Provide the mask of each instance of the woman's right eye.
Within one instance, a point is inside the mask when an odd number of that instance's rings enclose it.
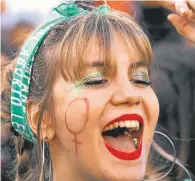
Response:
[[[108,81],[104,79],[99,79],[101,80],[93,80],[87,81],[83,83],[86,87],[99,87],[105,85]]]

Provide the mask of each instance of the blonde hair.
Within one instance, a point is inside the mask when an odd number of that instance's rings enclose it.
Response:
[[[80,78],[82,73],[80,70],[84,69],[86,66],[86,51],[90,46],[90,48],[96,43],[98,44],[101,50],[100,55],[101,61],[103,61],[105,66],[104,66],[102,71],[107,75],[112,76],[116,73],[116,66],[117,58],[118,57],[114,56],[115,52],[114,48],[116,43],[115,34],[119,34],[124,40],[129,50],[129,54],[135,55],[139,55],[140,59],[145,62],[148,66],[150,68],[152,60],[152,49],[149,41],[147,37],[137,24],[133,18],[126,14],[116,10],[112,10],[104,16],[100,14],[89,13],[83,16],[78,16],[74,18],[69,20],[65,23],[62,40],[57,47],[57,48],[60,53],[58,53],[60,62],[60,69],[63,76],[65,80],[75,80]]]

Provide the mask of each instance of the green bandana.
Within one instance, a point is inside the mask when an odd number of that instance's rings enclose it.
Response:
[[[31,78],[31,72],[34,59],[37,51],[42,42],[45,38],[49,31],[53,27],[61,22],[65,21],[70,18],[77,15],[87,14],[88,11],[78,7],[75,3],[70,2],[68,3],[64,3],[60,5],[53,9],[57,13],[58,17],[54,19],[49,21],[40,27],[32,33],[25,43],[18,57],[17,64],[15,70],[13,74],[11,94],[11,122],[13,127],[18,133],[22,135],[28,140],[35,143],[36,141],[35,135],[32,132],[28,123],[26,115],[26,108],[29,91],[30,82]],[[93,12],[97,12],[103,15],[109,11],[109,6],[103,5],[93,10]]]

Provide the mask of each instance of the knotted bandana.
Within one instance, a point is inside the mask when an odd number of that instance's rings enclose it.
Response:
[[[28,140],[35,143],[36,141],[35,136],[31,130],[27,120],[26,111],[27,101],[29,93],[30,80],[31,80],[32,67],[36,53],[39,47],[45,38],[51,28],[58,24],[70,18],[79,15],[86,14],[90,11],[78,7],[75,3],[69,2],[63,3],[52,10],[57,13],[58,17],[47,22],[43,25],[36,29],[29,37],[25,43],[18,57],[16,67],[13,73],[11,93],[11,122],[13,127],[18,133],[22,135]],[[108,12],[110,8],[106,5],[102,5],[91,11],[103,15],[104,15]]]

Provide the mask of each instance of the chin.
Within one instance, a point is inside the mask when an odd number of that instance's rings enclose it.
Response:
[[[143,179],[145,175],[146,169],[146,164],[138,164],[138,165],[125,168],[123,167],[118,167],[113,165],[112,167],[104,167],[102,173],[104,176],[103,180],[108,181],[139,181]]]
[[[147,156],[143,152],[141,156],[138,159],[134,160],[121,160],[117,158],[113,158],[113,156],[104,155],[105,157],[104,159],[100,160],[100,165],[101,175],[103,175],[102,179],[99,180],[104,181],[139,181],[143,179],[145,175],[146,171]],[[111,158],[112,160],[112,161],[110,160]]]

